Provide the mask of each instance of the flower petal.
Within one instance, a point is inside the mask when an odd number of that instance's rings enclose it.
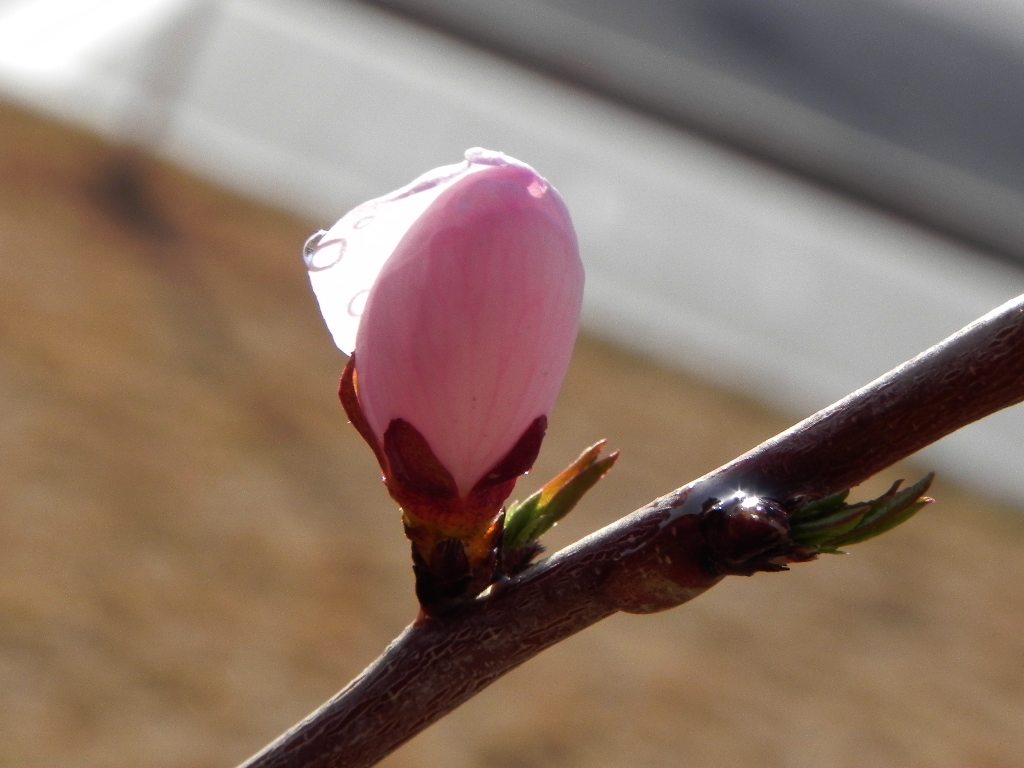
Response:
[[[466,493],[509,451],[533,420],[550,412],[568,365],[575,339],[582,296],[583,273],[574,232],[562,199],[531,169],[518,163],[491,163],[487,172],[461,178],[434,199],[429,211],[416,220],[384,266],[370,292],[355,344],[359,352],[360,399],[371,428],[380,436],[395,417],[409,421],[428,440],[435,455],[450,470],[461,492]]]
[[[433,169],[396,191],[361,204],[346,214],[328,230],[322,230],[309,237],[303,249],[303,258],[323,317],[338,348],[347,355],[352,352],[368,294],[380,271],[407,231],[441,194],[467,176],[484,171],[494,165],[525,166],[512,158],[480,148],[467,149],[464,162]]]

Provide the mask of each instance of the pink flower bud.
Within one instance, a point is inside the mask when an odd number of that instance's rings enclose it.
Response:
[[[390,492],[406,513],[407,525],[427,524],[442,537],[470,540],[495,520],[518,475],[528,470],[536,457],[547,420],[566,372],[577,332],[584,277],[574,230],[566,207],[557,192],[530,167],[494,151],[468,150],[465,162],[433,170],[398,191],[357,207],[328,231],[311,238],[305,249],[311,280],[326,321],[340,349],[354,353],[342,385],[342,399],[352,421],[376,452]]]

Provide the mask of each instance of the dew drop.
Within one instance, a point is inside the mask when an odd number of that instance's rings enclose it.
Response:
[[[478,147],[474,147],[469,149],[464,153],[464,157],[467,163],[471,164],[492,165],[499,166],[508,164],[507,158],[502,153]]]
[[[342,258],[345,252],[347,244],[344,238],[333,238],[324,242],[325,230],[319,230],[307,239],[303,247],[303,259],[307,269],[311,271],[322,271],[338,263]]]
[[[366,298],[367,298],[369,291],[365,289],[356,293],[350,300],[347,307],[348,314],[352,317],[360,317],[365,309]]]
[[[303,247],[303,259],[308,265],[321,240],[326,233],[326,230],[321,229],[310,236],[306,240]]]
[[[356,221],[353,225],[353,229],[360,229],[364,228],[369,225],[373,221],[375,217],[371,214],[362,217]]]

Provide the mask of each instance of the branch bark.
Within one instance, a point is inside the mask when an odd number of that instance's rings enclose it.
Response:
[[[780,502],[782,509],[801,499],[813,499],[854,486],[882,469],[967,424],[1024,399],[1024,296],[1017,297],[868,385],[704,477],[674,491],[522,572],[456,613],[413,623],[356,679],[324,705],[245,763],[240,768],[370,766],[513,668],[548,647],[617,611],[644,613],[675,607],[706,591],[731,571],[716,566],[704,522],[709,501],[725,498],[737,489]]]

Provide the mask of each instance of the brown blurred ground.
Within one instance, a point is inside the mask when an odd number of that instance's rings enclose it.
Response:
[[[324,700],[368,663],[413,615],[408,558],[398,519],[378,481],[370,453],[344,421],[333,392],[342,361],[323,329],[296,254],[313,225],[237,199],[175,171],[130,159],[78,133],[0,106],[0,640],[0,766],[232,766]],[[384,762],[398,767],[663,766],[966,766],[990,768],[1024,766],[1024,517],[938,482],[938,502],[923,518],[845,558],[831,558],[782,574],[730,580],[685,608],[650,617],[615,616],[526,664]],[[602,435],[624,452],[618,468],[551,538],[560,546],[729,459],[787,425],[783,418],[590,340],[582,341],[538,467],[525,491]],[[117,167],[142,173],[141,195]],[[918,468],[881,477],[866,493]]]

